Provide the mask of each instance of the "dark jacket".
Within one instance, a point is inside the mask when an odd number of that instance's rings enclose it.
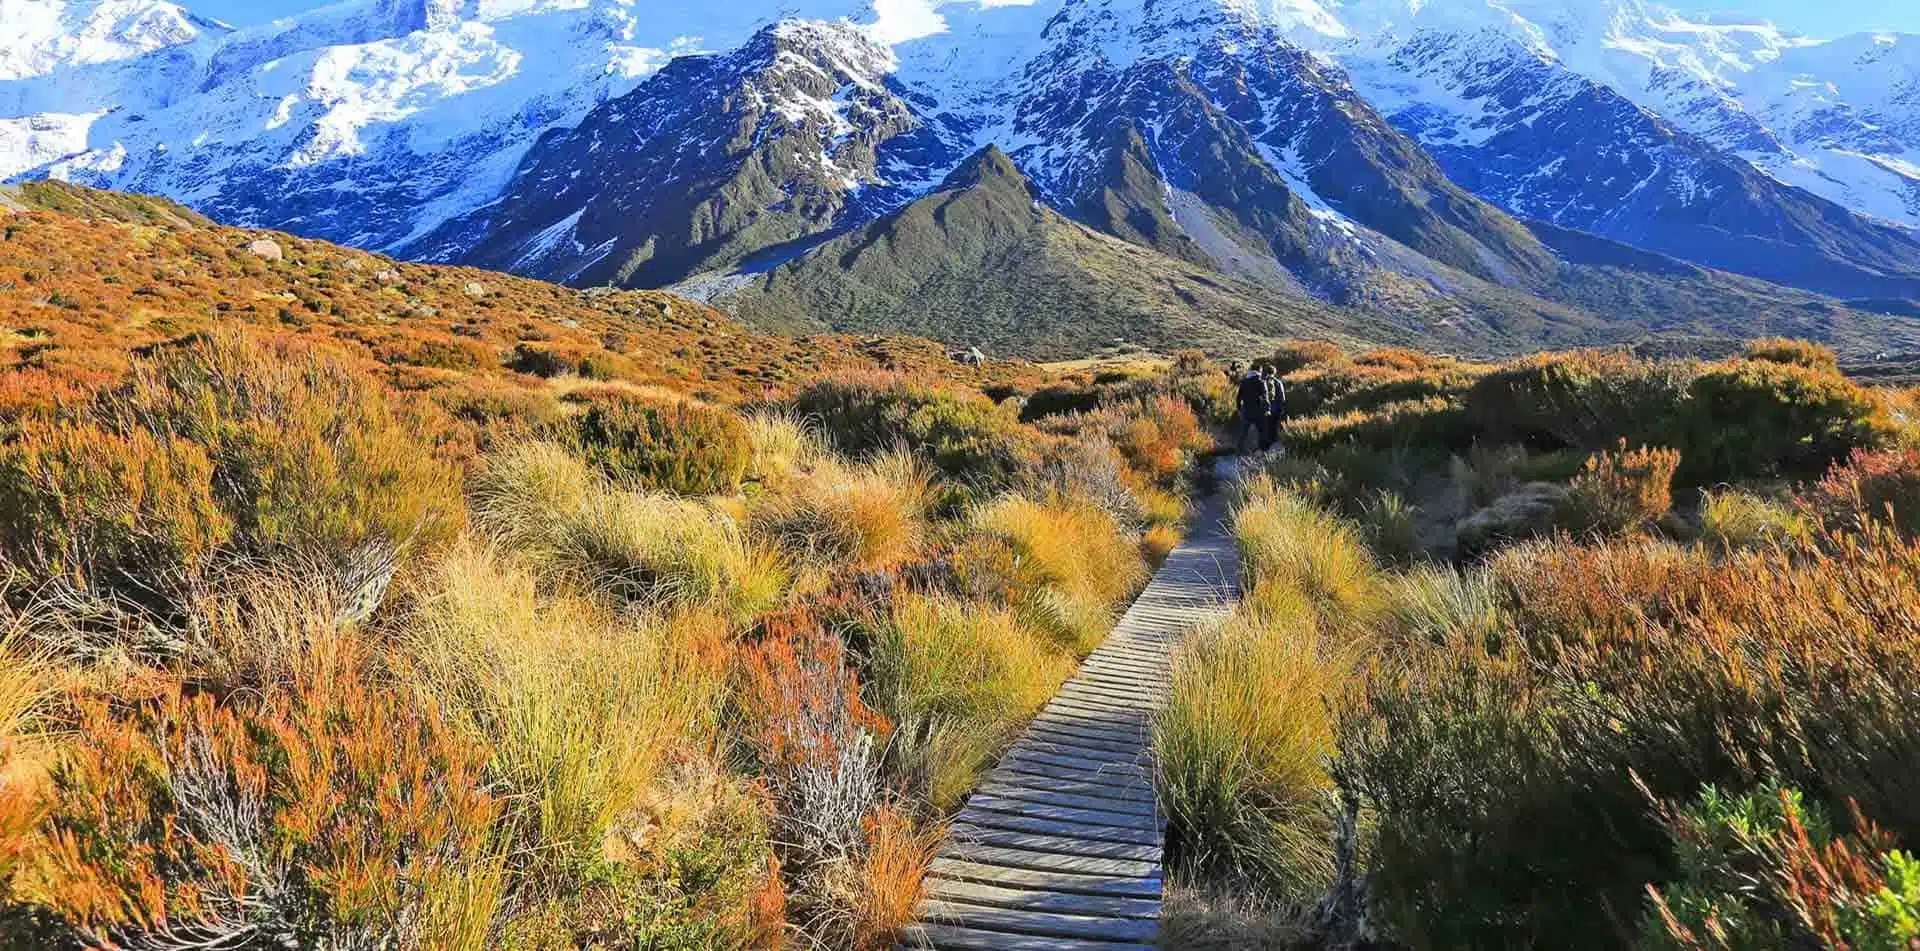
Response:
[[[1249,373],[1240,380],[1237,396],[1237,403],[1240,414],[1245,418],[1263,418],[1269,413],[1270,401],[1267,386],[1263,378],[1257,374]]]

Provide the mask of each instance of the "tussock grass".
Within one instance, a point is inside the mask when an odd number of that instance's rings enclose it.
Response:
[[[910,771],[921,775],[935,807],[956,806],[1009,737],[1010,731],[1044,704],[1075,669],[1072,658],[1044,632],[1033,629],[1011,611],[949,598],[910,596],[900,602],[873,646],[871,690],[903,736],[901,753],[914,761]]]
[[[751,452],[747,475],[750,480],[769,487],[778,487],[809,468],[830,452],[818,430],[795,412],[768,409],[749,413],[744,420]]]
[[[788,580],[775,555],[750,545],[737,521],[701,502],[615,487],[562,447],[536,441],[508,447],[489,460],[476,477],[472,489],[476,521],[503,544],[590,589],[646,604],[723,606],[742,621],[779,600]]]
[[[1269,593],[1284,600],[1304,595],[1321,615],[1336,624],[1362,629],[1383,610],[1379,569],[1359,528],[1331,514],[1300,495],[1284,490],[1264,474],[1242,484],[1233,513],[1235,540],[1240,553],[1244,577],[1252,590],[1249,600],[1255,610],[1266,610]]]
[[[1081,654],[1091,650],[1109,631],[1123,602],[1145,581],[1145,571],[1136,546],[1109,514],[1088,503],[1061,498],[1044,501],[1008,495],[974,513],[973,527],[1010,545],[1016,557],[1016,571],[1024,577],[1023,616],[1056,634],[1062,642]]]
[[[541,595],[530,568],[476,544],[454,549],[434,567],[429,589],[407,618],[405,640],[415,679],[445,707],[462,713],[492,751],[492,768],[529,806],[537,821],[538,841],[577,854],[598,852],[602,838],[650,792],[671,751],[708,733],[725,688],[723,678],[696,661],[697,645],[673,643],[663,625],[616,615],[602,604],[572,594]]]
[[[1153,741],[1159,772],[1158,792],[1176,827],[1182,864],[1209,875],[1302,901],[1332,877],[1332,857],[1325,802],[1331,787],[1325,765],[1335,746],[1335,723],[1330,706],[1342,692],[1354,666],[1354,651],[1325,638],[1308,600],[1295,597],[1287,608],[1271,607],[1261,614],[1243,613],[1183,647],[1175,662],[1172,696],[1156,722]]]
[[[855,465],[829,460],[817,461],[810,472],[793,478],[790,485],[755,501],[748,518],[752,533],[787,555],[803,571],[819,574],[844,568],[873,569],[897,565],[918,553],[925,530],[924,520],[933,495],[931,473],[909,453],[892,450]]]
[[[1809,540],[1811,531],[1806,518],[1790,504],[1747,491],[1728,488],[1702,492],[1699,513],[1701,540],[1716,549],[1730,551]]]
[[[1172,820],[1179,863],[1190,875],[1206,881],[1228,882],[1296,907],[1313,900],[1334,876],[1330,768],[1342,700],[1373,645],[1372,624],[1390,605],[1389,592],[1356,528],[1263,477],[1244,483],[1234,513],[1248,595],[1224,624],[1192,634],[1176,655],[1170,700],[1155,722],[1153,741],[1159,772],[1159,792]]]

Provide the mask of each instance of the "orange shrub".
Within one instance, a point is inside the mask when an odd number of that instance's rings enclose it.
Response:
[[[1576,531],[1612,535],[1625,534],[1646,527],[1668,513],[1672,505],[1671,486],[1681,460],[1678,451],[1648,447],[1629,449],[1624,439],[1616,449],[1592,455],[1571,482],[1563,509],[1565,526]]]
[[[1297,340],[1282,342],[1266,361],[1275,366],[1277,372],[1284,375],[1315,365],[1327,365],[1343,362],[1346,358],[1340,347],[1330,342],[1318,340]]]
[[[365,671],[343,669],[282,695],[237,697],[230,704],[170,687],[134,702],[82,699],[73,755],[56,769],[50,809],[40,832],[42,847],[19,883],[22,897],[49,910],[92,942],[236,941],[249,936],[304,946],[335,943],[482,948],[503,880],[489,842],[501,809],[482,776],[487,754],[455,734],[429,703],[367,685]]]
[[[1839,373],[1839,363],[1837,355],[1828,347],[1809,341],[1778,337],[1771,337],[1752,340],[1743,351],[1746,359],[1801,366],[1818,371]]]
[[[1907,538],[1920,537],[1920,449],[1896,449],[1881,451],[1857,450],[1843,463],[1834,467],[1811,491],[1807,503],[1816,514],[1833,526],[1862,528],[1875,521],[1887,523]]]
[[[456,531],[464,517],[456,469],[422,441],[429,421],[388,397],[359,370],[331,353],[296,344],[221,336],[198,338],[136,361],[125,382],[51,421],[30,423],[0,457],[0,551],[41,580],[66,577],[160,607],[177,594],[181,583],[206,569],[216,554],[256,558],[294,551],[347,560],[364,546],[436,542]]]

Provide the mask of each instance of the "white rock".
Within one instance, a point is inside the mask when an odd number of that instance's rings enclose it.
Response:
[[[282,261],[285,256],[279,243],[270,238],[258,238],[248,244],[247,250],[261,259],[271,261]]]

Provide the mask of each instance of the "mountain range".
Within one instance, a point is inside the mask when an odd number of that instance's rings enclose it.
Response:
[[[1860,353],[1911,345],[1920,332],[1920,36],[1874,35],[1815,42],[1762,25],[1708,22],[1635,0],[754,0],[716,8],[674,0],[357,0],[261,26],[235,30],[163,0],[0,0],[0,94],[0,178],[48,177],[172,197],[224,223],[278,229],[424,261],[477,265],[580,286],[671,288],[775,328],[908,330],[1004,352],[1068,356],[1117,342],[1238,348],[1286,334],[1420,342],[1488,353],[1532,346],[1799,333]]]

